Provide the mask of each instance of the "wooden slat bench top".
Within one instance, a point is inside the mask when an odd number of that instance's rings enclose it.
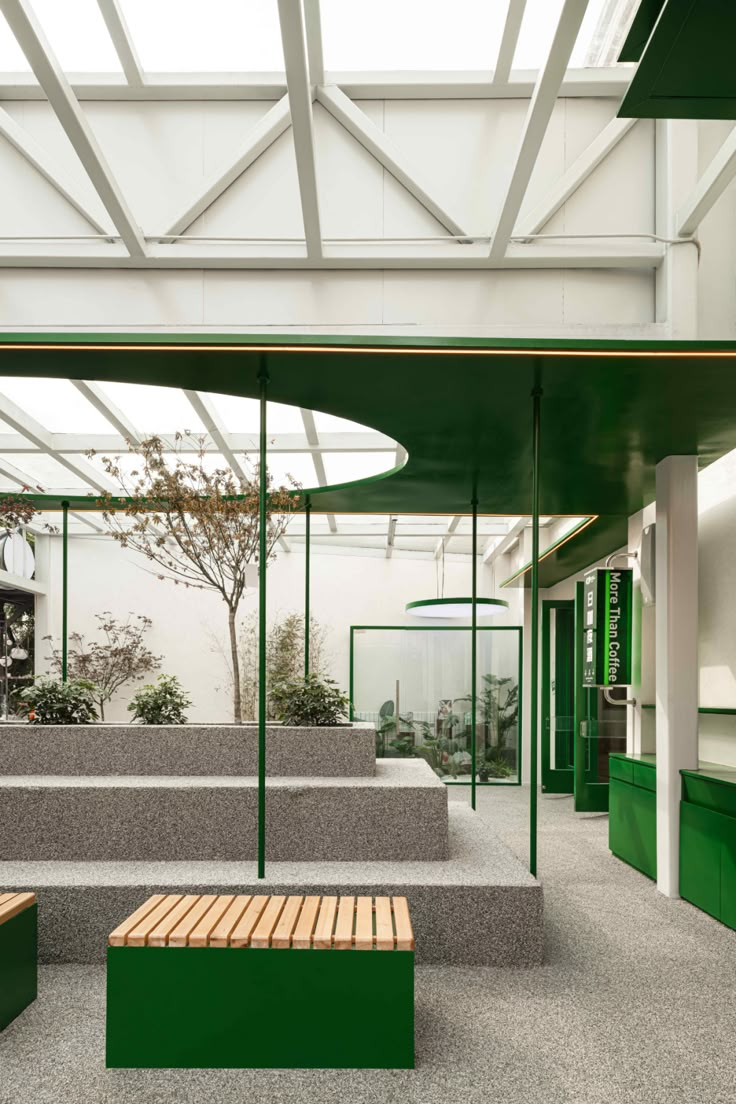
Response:
[[[274,948],[295,949],[414,950],[414,939],[407,899],[403,897],[363,897],[256,895],[156,895],[152,896],[109,935],[109,946]],[[0,896],[0,922],[3,918],[3,896]],[[35,898],[31,893],[17,896]]]
[[[18,893],[6,892],[0,894],[0,924],[9,920],[25,909],[36,903],[36,894],[28,892]]]

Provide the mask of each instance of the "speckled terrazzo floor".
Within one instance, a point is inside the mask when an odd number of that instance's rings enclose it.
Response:
[[[657,894],[651,882],[609,856],[605,815],[574,816],[570,799],[551,797],[541,800],[539,866],[544,881],[547,942],[547,965],[529,969],[489,969],[428,966],[417,968],[417,1070],[409,1072],[257,1071],[105,1071],[103,1058],[104,971],[96,966],[43,967],[39,1001],[0,1037],[0,1104],[251,1104],[370,1104],[388,1102],[419,1104],[518,1104],[681,1104],[731,1104],[736,1094],[736,935],[683,902],[669,902]],[[526,792],[494,789],[481,792],[479,813],[520,856],[526,849]]]

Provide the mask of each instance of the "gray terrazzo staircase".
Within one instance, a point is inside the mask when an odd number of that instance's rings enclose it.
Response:
[[[257,857],[257,785],[255,777],[41,775],[0,777],[0,860],[245,860]],[[373,777],[333,778],[269,778],[267,784],[266,855],[270,861],[308,861],[439,860],[448,858],[447,790],[423,760],[380,760]]]

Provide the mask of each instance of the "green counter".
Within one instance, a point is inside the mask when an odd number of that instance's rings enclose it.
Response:
[[[612,753],[609,760],[609,847],[613,854],[649,877],[656,878],[656,774],[655,758],[652,754],[635,756],[622,753]]]
[[[736,767],[701,762],[699,770],[681,770],[682,784],[680,810],[680,893],[681,897],[736,930]],[[610,756],[610,789],[609,846],[612,853],[651,878],[656,878],[656,759],[654,755],[630,755],[615,753]]]
[[[736,929],[736,769],[710,764],[695,771],[682,771],[682,796],[680,808],[680,895],[731,928]]]

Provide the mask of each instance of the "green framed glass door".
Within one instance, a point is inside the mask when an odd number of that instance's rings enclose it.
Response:
[[[573,600],[544,600],[542,606],[542,725],[541,750],[542,792],[547,793],[573,794],[574,789],[574,688],[575,618],[575,604]]]

